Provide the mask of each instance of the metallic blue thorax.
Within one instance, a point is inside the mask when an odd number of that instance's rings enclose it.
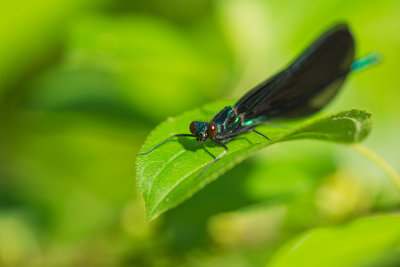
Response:
[[[239,117],[235,115],[231,106],[227,106],[214,117],[212,121],[218,126],[218,133],[225,133],[233,130],[241,126],[241,121]]]

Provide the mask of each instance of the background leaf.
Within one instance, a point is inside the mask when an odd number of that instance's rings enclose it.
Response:
[[[371,114],[363,110],[353,109],[324,117],[319,117],[304,123],[300,121],[288,123],[293,129],[285,129],[265,125],[257,127],[258,130],[270,137],[272,141],[267,141],[262,137],[253,133],[239,136],[227,144],[229,151],[225,156],[210,167],[207,171],[197,178],[200,173],[213,159],[224,150],[209,141],[203,144],[195,141],[192,137],[177,138],[166,143],[147,155],[139,156],[137,165],[138,185],[143,194],[146,206],[148,220],[153,219],[165,211],[175,206],[186,199],[231,168],[257,151],[272,144],[287,140],[311,138],[346,143],[358,142],[368,135],[371,128]],[[175,118],[170,118],[158,126],[149,136],[140,152],[146,151],[168,137],[178,133],[187,133],[190,122],[196,119],[207,121],[225,105],[229,105],[227,101],[208,104],[204,107],[183,114]]]
[[[327,266],[325,267],[334,266],[369,266],[380,258],[385,251],[391,251],[400,241],[400,215],[389,215],[387,216],[373,217],[361,219],[347,225],[328,228],[319,228],[306,232],[282,248],[276,255],[269,266],[272,267],[297,266]],[[397,266],[399,265],[382,264],[381,261],[379,266]]]

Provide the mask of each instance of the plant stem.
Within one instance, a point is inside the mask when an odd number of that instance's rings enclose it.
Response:
[[[399,174],[395,171],[393,167],[391,166],[381,158],[381,157],[365,146],[361,144],[355,144],[350,146],[354,148],[354,149],[368,158],[380,167],[387,175],[390,178],[400,192],[400,178]]]

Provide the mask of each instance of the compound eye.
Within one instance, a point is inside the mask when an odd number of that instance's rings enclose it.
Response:
[[[196,134],[196,126],[195,128],[196,121],[192,121],[190,125],[190,131],[192,134]]]
[[[213,137],[218,133],[218,126],[213,122],[212,122],[208,125],[207,132],[208,136]]]

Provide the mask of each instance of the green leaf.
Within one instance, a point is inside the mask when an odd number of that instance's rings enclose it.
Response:
[[[184,137],[172,139],[146,155],[137,156],[137,182],[145,200],[148,220],[153,219],[165,211],[179,204],[209,183],[257,151],[275,143],[288,140],[311,138],[346,143],[359,142],[367,136],[371,128],[371,116],[369,112],[356,109],[352,109],[324,117],[310,119],[306,122],[302,121],[283,123],[294,129],[286,129],[265,125],[258,126],[257,130],[268,136],[271,142],[253,132],[239,136],[227,144],[229,151],[225,156],[214,164],[198,178],[199,173],[218,155],[225,150],[209,141],[203,144],[190,137]],[[169,118],[158,126],[148,137],[140,152],[144,152],[171,136],[178,133],[189,133],[189,126],[192,120],[208,121],[220,110],[226,105],[232,104],[232,102],[221,101],[185,113],[174,118]]]
[[[386,260],[390,260],[390,250],[400,243],[400,215],[389,215],[387,216],[371,217],[358,220],[347,225],[337,227],[325,228],[320,228],[309,231],[292,241],[283,247],[268,266],[270,267],[301,266],[305,266],[310,267],[315,266],[334,267],[339,266],[343,267],[348,266],[370,266],[378,261]],[[375,266],[388,266],[382,263]]]

